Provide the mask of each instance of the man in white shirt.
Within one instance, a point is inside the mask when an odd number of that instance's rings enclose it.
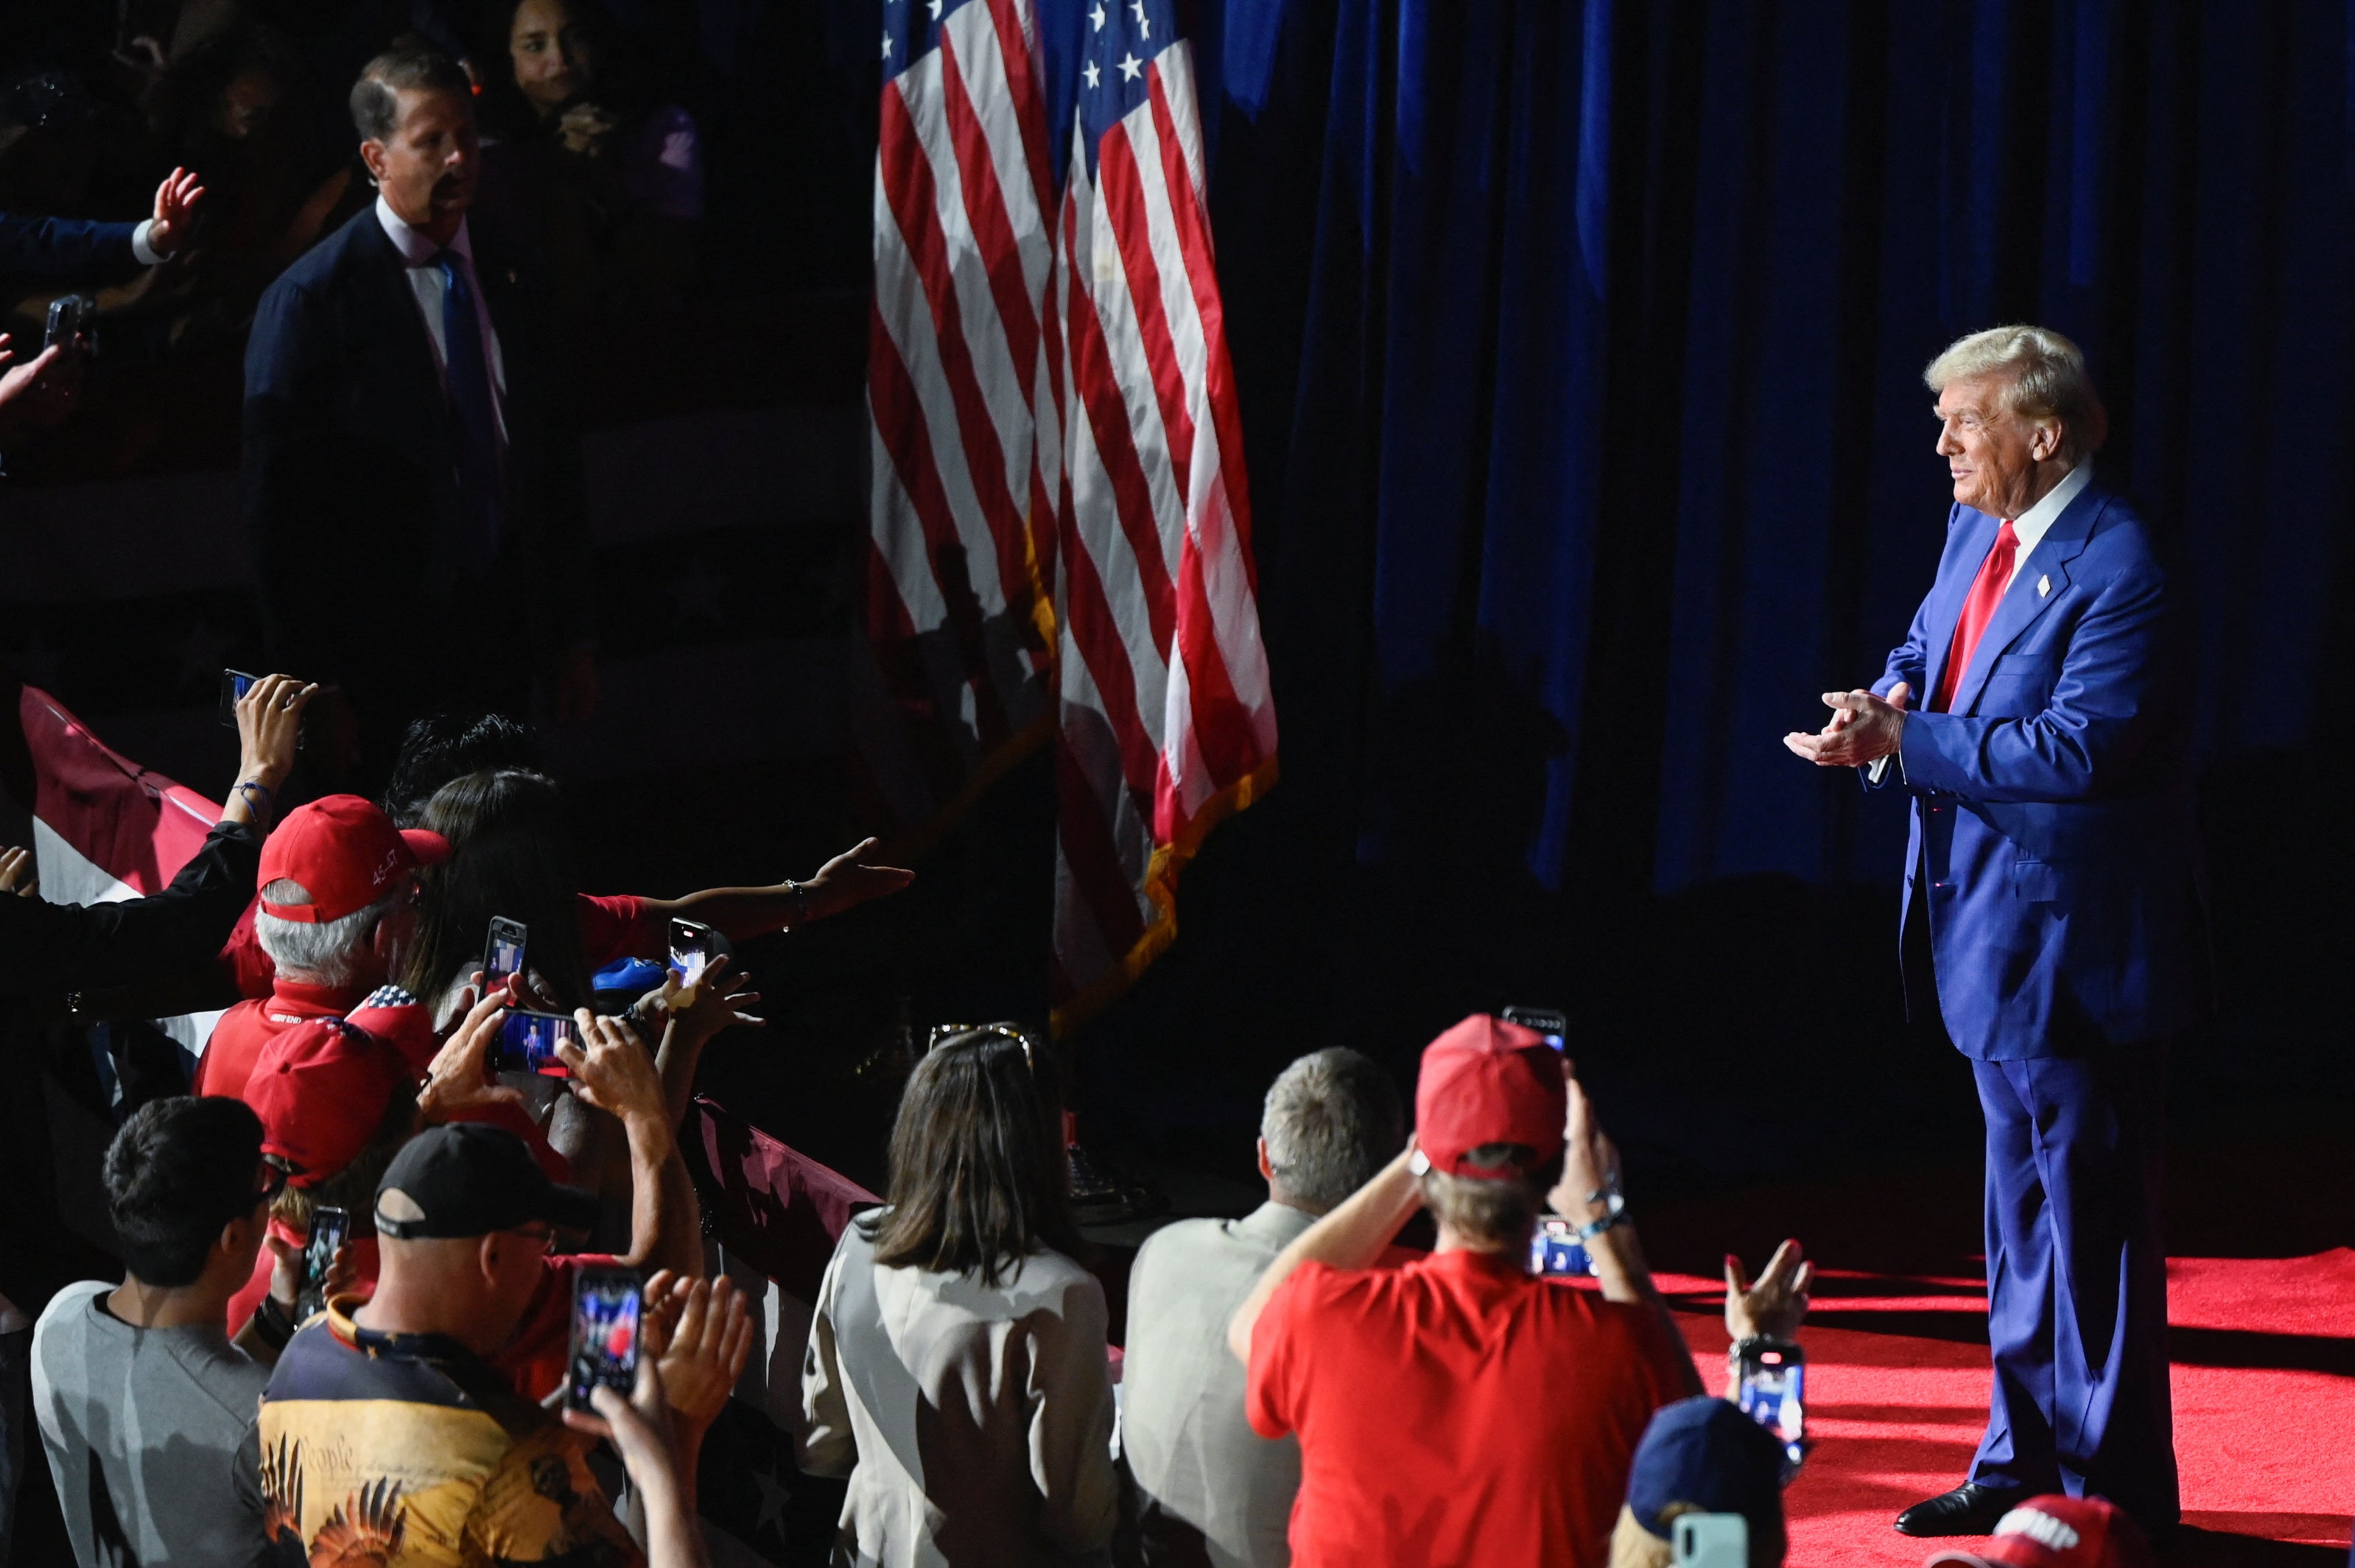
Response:
[[[1146,1563],[1280,1568],[1290,1561],[1285,1531],[1301,1472],[1297,1440],[1260,1438],[1244,1420],[1243,1369],[1226,1348],[1227,1324],[1269,1262],[1316,1219],[1373,1177],[1404,1145],[1401,1098],[1387,1073],[1358,1052],[1337,1047],[1297,1059],[1273,1083],[1265,1101],[1257,1156],[1269,1200],[1242,1220],[1187,1220],[1166,1227],[1147,1240],[1133,1265],[1123,1379],[1122,1447],[1139,1492],[1141,1544]]]
[[[527,268],[471,220],[480,157],[469,80],[453,60],[413,43],[372,59],[351,93],[353,120],[378,198],[282,274],[261,301],[246,358],[245,507],[268,632],[283,664],[341,690],[314,709],[314,755],[342,784],[365,790],[389,766],[403,728],[420,713],[450,705],[525,709],[537,679],[560,719],[584,719],[594,702],[580,445],[566,412],[555,353]]]

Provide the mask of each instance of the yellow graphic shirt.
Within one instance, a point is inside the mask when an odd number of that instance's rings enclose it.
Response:
[[[584,1463],[584,1442],[467,1349],[440,1336],[380,1334],[356,1326],[349,1316],[355,1301],[340,1300],[294,1337],[274,1370],[259,1413],[260,1489],[265,1530],[281,1564],[316,1568],[482,1568],[512,1563],[581,1568],[637,1568],[643,1562]]]

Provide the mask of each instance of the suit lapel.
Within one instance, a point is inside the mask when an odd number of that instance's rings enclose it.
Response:
[[[1969,714],[1980,695],[1996,659],[2019,639],[2049,608],[2062,598],[2070,581],[2069,565],[2083,550],[2107,497],[2089,485],[2056,518],[2034,551],[2025,558],[1980,638],[1968,667],[1963,672],[1949,711]],[[2049,592],[2039,592],[2039,581],[2049,580]]]
[[[1927,655],[1924,690],[1913,696],[1913,707],[1925,706],[1942,688],[1946,662],[1951,655],[1954,635],[1969,590],[1994,539],[1999,521],[1971,509],[1963,538],[1953,549],[1956,568],[1945,572],[1934,585],[1929,625],[1940,631]]]

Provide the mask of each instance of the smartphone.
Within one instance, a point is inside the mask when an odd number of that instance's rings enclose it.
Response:
[[[298,1322],[305,1321],[325,1308],[325,1287],[336,1251],[347,1240],[349,1229],[348,1213],[344,1208],[324,1205],[314,1210],[310,1233],[305,1245],[295,1314]]]
[[[492,1051],[494,1071],[534,1073],[559,1078],[569,1078],[570,1071],[555,1051],[559,1043],[579,1044],[577,1023],[569,1016],[524,1009],[509,1009],[502,1019],[499,1035]]]
[[[45,334],[44,347],[71,346],[89,330],[90,318],[94,312],[94,303],[88,295],[70,293],[53,300],[48,308]]]
[[[576,1277],[566,1394],[568,1407],[591,1412],[590,1393],[597,1386],[612,1387],[626,1399],[634,1390],[636,1378],[643,1300],[642,1284],[636,1271],[622,1268],[585,1268]]]
[[[485,996],[498,988],[507,979],[524,969],[527,931],[524,923],[496,916],[490,920],[483,965]]]
[[[703,969],[715,960],[730,955],[732,948],[724,936],[709,926],[675,917],[669,923],[669,965],[682,974],[684,984],[692,986],[699,979]]]
[[[1805,1356],[1801,1346],[1787,1340],[1763,1339],[1748,1342],[1739,1363],[1739,1406],[1774,1435],[1785,1449],[1785,1477],[1786,1483],[1803,1460],[1806,1448],[1805,1413]]]
[[[234,729],[237,725],[236,707],[259,677],[231,669],[223,669],[219,690],[218,718],[223,725]]]
[[[1694,1513],[1678,1516],[1672,1523],[1673,1563],[1676,1568],[1748,1568],[1747,1520],[1742,1515],[1732,1513]]]
[[[1507,1007],[1501,1015],[1504,1021],[1518,1024],[1540,1034],[1548,1045],[1558,1051],[1565,1051],[1567,1018],[1561,1011],[1515,1005]]]
[[[1529,1272],[1535,1275],[1578,1277],[1593,1275],[1596,1271],[1589,1252],[1580,1239],[1576,1224],[1564,1218],[1547,1216],[1542,1219],[1533,1237]]]

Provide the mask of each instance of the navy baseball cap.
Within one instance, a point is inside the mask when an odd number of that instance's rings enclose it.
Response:
[[[516,1134],[483,1124],[453,1123],[428,1128],[400,1149],[377,1189],[376,1224],[378,1231],[396,1239],[470,1238],[518,1228],[534,1220],[577,1230],[592,1228],[600,1211],[598,1199],[587,1190],[550,1181]],[[405,1199],[388,1210],[388,1198]]]
[[[1729,1400],[1705,1396],[1686,1399],[1663,1407],[1656,1413],[1634,1454],[1626,1503],[1636,1521],[1652,1536],[1669,1540],[1674,1521],[1660,1517],[1670,1505],[1682,1504],[1713,1513],[1737,1513],[1747,1519],[1754,1541],[1769,1524],[1778,1532],[1784,1528],[1781,1479],[1784,1453],[1775,1437]]]

